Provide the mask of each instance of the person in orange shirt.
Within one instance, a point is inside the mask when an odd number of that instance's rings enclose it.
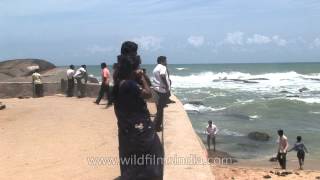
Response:
[[[110,72],[108,68],[107,67],[106,63],[101,63],[101,80],[102,80],[100,88],[99,94],[95,102],[93,103],[99,104],[103,96],[106,94],[106,95],[108,102],[107,106],[113,105],[112,104],[110,96],[109,88],[110,76]]]

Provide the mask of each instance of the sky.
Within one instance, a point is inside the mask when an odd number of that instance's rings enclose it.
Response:
[[[158,56],[166,55],[170,64],[225,63],[252,63],[275,62],[320,62],[320,0],[314,0],[162,0],[139,0],[135,1],[123,0],[23,0],[0,0],[0,60],[27,58],[35,58],[48,60],[57,65],[80,64],[96,65],[104,61],[110,64],[116,61],[116,57],[120,52],[121,43],[127,40],[138,42],[139,48],[138,52],[142,58],[143,64],[154,64]]]

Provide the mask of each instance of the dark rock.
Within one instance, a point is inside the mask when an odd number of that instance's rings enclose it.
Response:
[[[2,110],[6,108],[6,105],[1,102],[0,103],[0,110]]]
[[[318,177],[315,177],[315,179],[320,180],[320,176],[316,176]]]
[[[299,92],[302,92],[310,90],[309,89],[305,87],[304,87],[300,89],[299,88]]]
[[[248,138],[253,140],[260,141],[267,141],[271,138],[270,137],[267,133],[259,132],[251,132],[248,134]]]
[[[286,97],[292,98],[293,97],[301,97],[298,95],[287,95]]]
[[[205,105],[200,101],[191,101],[187,102],[188,104],[199,105]]]
[[[291,93],[289,91],[283,90],[284,91],[280,91],[280,93]]]
[[[269,179],[272,178],[270,175],[266,175],[262,177],[265,179]]]
[[[266,78],[249,78],[251,79],[247,79],[250,80],[270,80]]]
[[[260,82],[246,80],[238,79],[230,79],[228,80],[237,82],[250,83],[258,83]]]

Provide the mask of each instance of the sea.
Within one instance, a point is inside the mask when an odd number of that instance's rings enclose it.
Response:
[[[320,161],[320,63],[268,63],[266,64],[168,64],[170,75],[172,82],[172,91],[182,102],[196,132],[205,143],[206,139],[205,130],[208,120],[212,120],[217,126],[219,130],[216,140],[218,150],[224,151],[239,159],[267,159],[276,153],[277,147],[277,130],[282,128],[287,137],[291,146],[296,142],[296,136],[301,136],[305,144],[310,152],[309,156]],[[266,133],[270,136],[270,140],[266,141],[256,141],[248,138],[248,134],[255,131],[259,132]],[[99,77],[99,66],[88,66],[89,73]],[[142,67],[147,69],[147,73],[152,77],[152,70],[156,65],[143,65]]]

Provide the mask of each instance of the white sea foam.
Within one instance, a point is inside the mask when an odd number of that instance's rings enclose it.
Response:
[[[320,112],[315,112],[311,111],[308,113],[315,114],[320,114]]]
[[[235,136],[239,137],[246,136],[243,134],[238,132],[232,131],[228,129],[223,129],[219,131],[219,134],[224,135],[231,136]]]
[[[250,120],[261,118],[257,115],[252,115],[248,117],[250,117]]]
[[[209,107],[202,105],[196,105],[190,104],[186,103],[188,104],[184,104],[184,109],[187,111],[193,111],[201,113],[204,112],[211,112],[220,111],[225,109],[227,108],[222,107],[224,108],[215,108]]]
[[[254,99],[246,100],[241,100],[237,99],[237,102],[243,104],[243,105],[246,104],[254,102]]]
[[[187,68],[176,68],[177,70],[182,71],[180,70],[185,70]]]
[[[253,75],[248,73],[236,72],[221,72],[217,73],[211,72],[204,72],[196,74],[192,74],[187,76],[181,76],[171,75],[170,77],[173,83],[173,88],[215,88],[233,90],[247,91],[252,92],[264,92],[278,93],[281,91],[295,92],[299,93],[299,89],[306,87],[311,91],[316,91],[320,89],[320,84],[315,80],[320,79],[320,74],[315,74],[307,75],[299,74],[293,71],[288,72],[278,73],[269,73],[265,74]],[[251,82],[256,82],[254,83],[245,83],[244,80]]]
[[[320,99],[319,97],[301,98],[291,97],[293,98],[285,98],[287,99],[297,101],[303,102],[309,104],[316,104],[320,103]]]

